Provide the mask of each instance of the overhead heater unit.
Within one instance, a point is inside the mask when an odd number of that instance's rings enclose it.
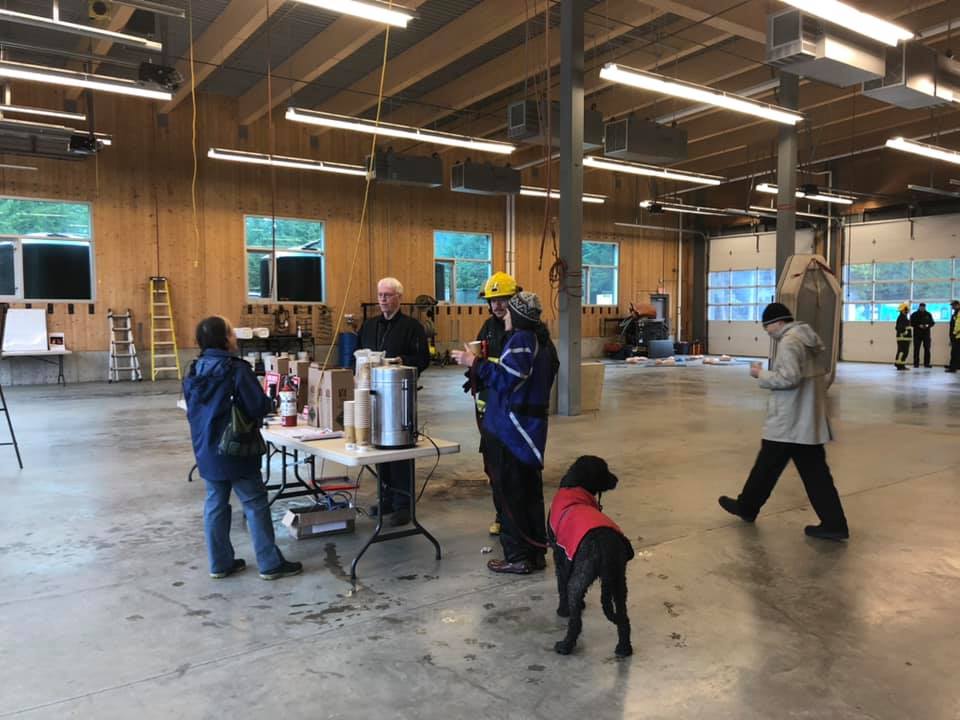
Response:
[[[538,108],[543,108],[545,103],[534,100],[524,100],[508,105],[508,137],[512,140],[544,145],[546,132],[546,115]],[[603,144],[604,129],[602,112],[585,108],[584,114],[583,133],[585,150],[599,149]],[[550,120],[551,147],[556,148],[560,147],[560,102],[551,102],[552,110]]]
[[[847,87],[883,77],[885,72],[885,45],[830,24],[799,10],[792,9],[768,16],[768,23],[766,60],[768,64],[774,65],[791,74],[800,75],[839,87]]]
[[[105,136],[93,136],[88,133],[64,126],[7,119],[0,119],[0,153],[4,153],[60,159],[78,160],[96,154],[109,138]]]
[[[687,147],[688,136],[685,128],[662,125],[652,120],[628,116],[627,118],[607,123],[604,136],[604,155],[611,158],[660,165],[664,165],[686,160],[688,156]]]
[[[960,101],[960,63],[918,42],[901,43],[897,48],[888,48],[886,52],[886,72],[883,78],[863,83],[862,91],[864,95],[895,106],[907,109],[918,109],[948,104],[955,100]]]
[[[438,155],[426,156],[400,155],[389,148],[385,150],[377,149],[375,153],[372,168],[374,180],[379,183],[401,184],[433,188],[442,187],[444,183],[442,158]],[[366,162],[369,168],[370,158],[367,157]]]
[[[468,160],[452,166],[451,177],[451,189],[455,192],[459,192],[483,195],[498,195],[519,194],[521,187],[521,172],[513,168],[493,165],[486,163],[474,163]]]

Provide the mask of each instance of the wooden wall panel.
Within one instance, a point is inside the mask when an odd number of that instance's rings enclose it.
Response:
[[[374,299],[376,279],[393,274],[405,284],[407,301],[421,294],[433,295],[433,230],[442,229],[491,233],[495,271],[505,267],[505,200],[500,198],[396,186],[372,185],[366,222],[359,227],[364,181],[360,178],[266,168],[206,159],[206,150],[212,146],[274,152],[357,163],[370,151],[369,139],[344,133],[327,133],[312,145],[308,128],[284,121],[281,109],[274,113],[272,132],[267,119],[249,128],[241,141],[235,99],[199,94],[197,126],[198,167],[196,190],[198,241],[195,234],[191,182],[193,177],[191,103],[182,103],[164,124],[158,122],[151,102],[99,94],[95,100],[96,130],[114,134],[114,145],[96,158],[80,162],[39,160],[40,173],[0,171],[0,194],[92,202],[98,291],[94,315],[78,304],[73,315],[60,303],[49,317],[49,328],[66,332],[68,345],[77,352],[107,349],[107,308],[134,310],[140,348],[146,349],[149,324],[147,286],[149,276],[162,273],[170,279],[180,347],[191,347],[194,324],[205,315],[218,313],[239,321],[245,305],[243,214],[264,214],[326,221],[328,302],[336,312],[345,299],[345,311],[359,314],[359,302]],[[642,300],[663,286],[675,307],[677,246],[675,234],[641,231],[614,232],[613,220],[633,217],[637,192],[632,185],[619,186],[612,175],[592,173],[587,190],[611,195],[606,206],[585,206],[584,238],[620,242],[620,304],[615,308],[587,309],[583,322],[583,336],[598,336],[601,316],[625,313],[630,300]],[[548,279],[552,243],[549,236],[542,270],[537,268],[544,207],[542,200],[518,198],[516,272],[521,285],[543,296],[548,321],[555,318],[555,298]],[[441,308],[436,319],[440,341],[472,339],[487,316],[485,306]],[[14,89],[18,102],[61,108],[62,94],[17,85]],[[448,164],[465,156],[449,152],[444,157]],[[528,174],[527,183],[543,185],[545,180]],[[398,151],[424,152],[423,147],[396,147]],[[356,252],[357,260],[351,283],[349,270]],[[558,203],[551,202],[550,217],[558,212]]]

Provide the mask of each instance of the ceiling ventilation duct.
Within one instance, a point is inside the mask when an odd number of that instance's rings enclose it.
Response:
[[[546,128],[540,126],[546,124],[546,118],[542,110],[546,103],[528,99],[510,104],[508,108],[508,137],[512,140],[525,142],[543,146],[546,134]],[[604,131],[603,116],[600,111],[585,108],[583,130],[584,150],[594,150],[602,147]],[[560,103],[555,101],[551,103],[552,110],[550,121],[551,147],[560,148]]]
[[[882,78],[885,72],[885,46],[881,44],[824,22],[818,18],[798,10],[788,10],[768,16],[767,62],[789,73],[799,75],[839,87],[847,87],[868,81]]]
[[[107,136],[95,135],[64,126],[7,119],[0,119],[0,153],[73,160],[79,160],[95,154],[110,140]]]
[[[907,109],[918,109],[948,104],[956,100],[960,101],[960,63],[937,52],[917,41],[886,49],[886,73],[882,79],[865,82],[862,89],[864,95],[895,106]]]
[[[604,134],[604,156],[623,160],[664,165],[686,160],[688,156],[687,148],[688,134],[685,128],[662,125],[652,120],[629,116],[624,119],[607,123]]]

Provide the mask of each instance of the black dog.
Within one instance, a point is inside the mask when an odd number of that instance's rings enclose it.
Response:
[[[635,556],[629,541],[612,520],[601,512],[596,495],[615,488],[619,479],[609,471],[605,460],[594,456],[582,456],[575,461],[561,481],[560,488],[551,506],[548,526],[549,540],[553,547],[559,597],[558,615],[569,618],[566,637],[555,644],[555,651],[561,654],[571,653],[582,630],[582,611],[585,607],[584,596],[596,578],[601,584],[601,602],[604,614],[618,628],[618,642],[614,653],[622,658],[632,654],[627,606],[626,563]]]

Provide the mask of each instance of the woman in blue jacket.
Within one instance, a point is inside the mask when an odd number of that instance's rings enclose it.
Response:
[[[260,469],[260,457],[235,457],[218,454],[218,443],[230,421],[234,402],[248,419],[259,425],[272,408],[271,400],[266,396],[248,363],[236,357],[237,346],[235,333],[226,318],[212,316],[201,321],[196,328],[196,339],[202,353],[192,364],[183,384],[187,413],[198,470],[206,485],[206,498],[204,508],[204,526],[211,578],[225,578],[246,568],[245,560],[236,557],[230,539],[231,515],[230,494],[232,489],[242,503],[253,543],[261,578],[271,580],[301,573],[302,563],[286,561],[276,544],[270,508]]]
[[[540,320],[542,306],[536,293],[520,292],[509,300],[505,322],[507,334],[498,362],[477,358],[469,350],[453,352],[457,362],[470,368],[488,390],[486,408],[481,429],[485,446],[492,449],[488,466],[495,493],[499,494],[503,510],[500,538],[505,559],[488,561],[488,569],[500,573],[527,574],[545,567],[546,532],[542,482],[550,393],[559,364],[556,351],[546,327]]]

